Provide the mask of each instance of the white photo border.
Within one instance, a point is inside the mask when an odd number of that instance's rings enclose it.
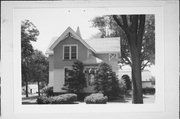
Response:
[[[7,41],[2,41],[2,51],[9,53],[8,56],[10,64],[7,64],[4,60],[4,55],[2,55],[2,68],[5,68],[5,66],[9,66],[6,71],[10,68],[10,74],[13,74],[8,78],[13,78],[1,83],[5,85],[4,89],[9,90],[6,92],[11,93],[2,97],[2,103],[6,101],[6,99],[11,102],[7,108],[11,108],[10,111],[12,115],[16,115],[15,118],[22,117],[27,114],[32,116],[31,114],[42,116],[42,114],[49,115],[43,117],[47,119],[51,115],[56,118],[61,117],[66,117],[66,114],[72,113],[72,115],[69,115],[68,118],[74,115],[80,114],[82,115],[91,114],[92,113],[96,115],[96,113],[117,113],[115,114],[122,113],[126,118],[129,116],[125,116],[130,113],[133,115],[139,115],[139,113],[161,113],[165,112],[165,107],[164,86],[166,80],[165,73],[165,54],[164,25],[164,6],[165,6],[163,2],[137,2],[133,4],[133,2],[120,2],[116,1],[110,2],[71,2],[51,2],[44,2],[3,2],[4,7],[9,7],[3,9],[11,11],[7,12],[10,16],[5,15],[4,10],[3,14],[8,23],[4,22],[4,26],[5,30],[4,33],[2,30],[2,38],[9,40]],[[20,34],[20,20],[17,13],[22,10],[29,9],[45,9],[43,8],[58,9],[72,9],[70,10],[77,9],[84,9],[87,11],[91,9],[98,9],[99,12],[105,12],[111,14],[155,14],[155,48],[156,76],[156,84],[155,103],[149,104],[132,104],[100,105],[40,105],[22,105],[21,90],[21,50],[20,43],[21,45]],[[3,111],[3,109],[6,110],[3,103],[2,106],[2,117],[4,112],[7,118],[9,115]],[[6,72],[2,72],[2,77],[8,77]],[[9,33],[13,36],[6,36],[9,29]],[[77,5],[76,9],[73,5]],[[10,84],[8,88],[7,83]],[[5,94],[3,91],[1,95]],[[123,114],[122,112],[128,112]],[[6,26],[11,26],[10,28]],[[8,46],[3,46],[6,44]]]

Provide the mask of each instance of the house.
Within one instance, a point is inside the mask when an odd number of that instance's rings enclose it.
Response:
[[[152,82],[155,82],[154,78],[153,80],[153,76],[151,72],[151,71],[148,70],[150,69],[146,69],[141,72],[142,78],[142,88],[154,88],[155,86],[156,85]],[[125,75],[129,76],[130,79],[132,79],[131,72],[131,67],[127,65],[125,66],[124,66],[119,70],[118,75],[119,77],[123,77],[121,76]]]
[[[84,66],[87,86],[84,88],[84,92],[90,93],[94,91],[93,88],[92,83],[94,79],[94,72],[96,71],[97,67],[101,62],[105,62],[111,65],[114,72],[118,73],[119,70],[118,61],[121,56],[120,55],[120,37],[110,38],[105,38],[87,39],[83,39],[80,32],[79,27],[77,28],[76,33],[72,28],[68,27],[61,35],[61,36],[56,39],[52,40],[46,52],[47,55],[48,53],[49,65],[49,86],[53,86],[53,91],[56,93],[62,92],[66,92],[66,90],[63,90],[63,87],[66,82],[66,78],[68,77],[68,72],[71,68],[75,60],[79,60],[79,61],[83,62]]]

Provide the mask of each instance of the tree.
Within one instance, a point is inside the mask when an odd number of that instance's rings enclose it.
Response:
[[[65,84],[66,88],[63,88],[69,92],[76,93],[80,93],[85,86],[86,82],[84,71],[84,66],[82,62],[77,60],[77,62],[76,60],[72,66],[72,70],[68,70],[68,74],[69,72],[68,76],[64,76],[67,78]]]
[[[141,76],[141,70],[142,70],[147,66],[151,66],[149,65],[154,64],[155,56],[155,38],[154,15],[111,15],[107,16],[104,16],[100,18],[95,18],[92,20],[93,24],[94,27],[98,27],[101,32],[103,28],[104,29],[108,30],[106,32],[102,32],[102,37],[109,37],[120,36],[121,38],[121,49],[120,49],[122,54],[120,63],[123,65],[126,64],[130,65],[132,68],[132,74],[133,94],[133,103],[143,103],[142,93]]]
[[[95,75],[95,83],[94,81],[95,90],[98,92],[100,92],[107,96],[109,97],[107,98],[110,98],[114,96],[119,96],[120,94],[120,90],[119,85],[115,72],[113,72],[111,66],[106,63],[102,62],[98,67],[97,73]]]
[[[34,54],[33,52],[30,64],[31,76],[32,80],[30,81],[35,82],[37,82],[38,86],[38,94],[40,97],[40,89],[42,89],[45,82],[47,85],[48,79],[48,60],[46,56],[40,51],[36,50],[34,50]],[[41,82],[41,86],[40,84]]]
[[[128,75],[123,75],[122,78],[122,80],[124,80],[126,86],[126,90],[131,90],[132,88],[130,78]]]
[[[38,34],[39,36],[39,32],[38,30],[34,24],[28,20],[25,20],[21,22],[21,56],[22,72],[22,81],[23,85],[25,82],[26,90],[26,97],[28,97],[28,81],[30,80],[29,76],[30,78],[30,70],[29,66],[31,58],[32,55],[34,50],[31,43],[33,41],[34,43],[37,39]]]
[[[140,52],[144,49],[142,47],[143,41],[142,43],[143,39],[145,26],[145,15],[123,15],[117,16],[119,15],[113,15],[113,17],[117,24],[124,32],[125,33],[127,38],[127,42],[129,46],[130,52],[131,63],[132,71],[132,75],[133,93],[133,103],[143,103],[142,89],[141,70],[142,61],[141,60],[142,53]]]
[[[96,17],[91,20],[92,24],[92,26],[97,28],[101,31],[95,36],[92,37],[120,37],[121,39],[120,46],[121,44],[121,60],[119,61],[121,65],[121,66],[126,65],[131,65],[132,64],[130,52],[130,48],[128,44],[126,35],[122,28],[118,26],[112,15],[104,15],[106,16]],[[142,47],[140,59],[141,59],[141,70],[142,70],[146,67],[151,65],[155,63],[155,20],[154,15],[146,15],[146,19],[145,26],[144,30],[145,30],[142,41]],[[121,19],[120,19],[121,21],[123,20]]]

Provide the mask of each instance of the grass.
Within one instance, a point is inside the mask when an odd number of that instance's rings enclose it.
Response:
[[[130,103],[128,104],[132,103],[132,97],[130,96],[125,96],[125,98],[119,97],[114,98],[107,102],[110,103]],[[37,104],[36,101],[36,100],[38,96],[36,95],[32,96],[31,96],[27,98],[25,97],[22,98],[22,104]],[[143,95],[143,99],[144,103],[154,103],[155,99],[155,95]],[[82,102],[82,104],[85,102],[79,101],[78,101],[73,104],[81,104]]]

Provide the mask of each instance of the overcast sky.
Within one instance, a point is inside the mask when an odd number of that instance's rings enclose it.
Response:
[[[21,21],[27,19],[31,21],[37,28],[40,32],[37,42],[32,43],[35,50],[36,48],[44,53],[48,47],[51,40],[55,37],[58,37],[70,26],[75,32],[78,26],[79,26],[82,38],[87,39],[98,33],[100,31],[96,28],[92,27],[92,23],[90,22],[94,17],[99,16],[111,14],[113,13],[108,9],[96,8],[90,8],[86,9],[82,8],[69,8],[71,9],[65,8],[43,8],[39,9],[22,9],[16,10],[15,15],[17,15]],[[155,71],[151,69],[152,74]]]
[[[76,31],[77,27],[79,26],[81,33],[82,37],[85,39],[87,39],[99,32],[100,31],[96,28],[93,28],[92,25],[93,24],[89,21],[92,19],[96,16],[101,16],[104,14],[99,11],[98,13],[96,9],[57,9],[53,8],[55,9],[29,9],[17,10],[19,11],[15,14],[22,20],[27,19],[31,21],[37,28],[40,32],[37,42],[32,43],[35,49],[41,50],[44,54],[49,44],[53,37],[59,37],[66,29],[69,26],[74,30]]]

